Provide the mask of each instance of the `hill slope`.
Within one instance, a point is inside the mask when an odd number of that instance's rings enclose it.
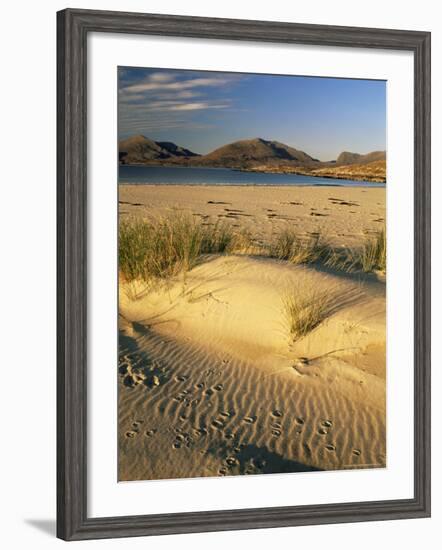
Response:
[[[363,164],[377,161],[386,161],[386,151],[376,151],[365,154],[362,154],[351,152],[344,151],[346,152],[341,152],[336,161],[337,165]]]
[[[386,182],[386,160],[374,160],[376,161],[361,163],[326,167],[314,170],[311,173],[312,176],[317,176],[341,179],[347,179],[363,181],[378,182]]]
[[[156,142],[142,135],[138,135],[119,142],[119,160],[124,164],[136,164],[143,163],[147,164],[152,161],[169,160],[179,158],[185,158],[196,157],[196,154],[171,142]]]
[[[279,165],[283,164],[298,165],[308,165],[319,164],[318,160],[313,158],[304,152],[291,147],[285,144],[275,141],[270,141],[259,138],[237,141],[223,146],[204,156],[200,157],[197,161],[198,164],[203,165],[219,166],[235,168],[249,168],[259,165]]]

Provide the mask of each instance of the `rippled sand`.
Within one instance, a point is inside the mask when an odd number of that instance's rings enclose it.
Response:
[[[381,467],[385,467],[385,284],[374,277],[359,278],[288,265],[274,260],[241,256],[211,257],[187,274],[186,279],[178,278],[168,286],[147,290],[141,285],[120,283],[119,463],[119,480],[153,479]],[[293,343],[288,332],[282,301],[285,291],[305,282],[333,293],[336,303],[328,318],[305,337]]]

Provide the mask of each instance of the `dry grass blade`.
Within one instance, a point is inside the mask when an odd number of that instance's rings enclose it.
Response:
[[[337,292],[331,292],[330,289],[324,290],[317,289],[312,285],[304,285],[300,285],[288,292],[283,299],[283,307],[289,330],[291,337],[295,341],[305,336],[318,326],[336,310]]]
[[[386,271],[386,253],[387,249],[386,238],[386,232],[384,228],[378,234],[375,239],[373,239],[366,243],[363,248],[358,259],[363,271],[368,272],[377,270],[384,272]]]
[[[204,226],[189,215],[178,215],[156,219],[151,221],[132,219],[121,221],[119,227],[119,269],[127,281],[138,279],[148,282],[159,279],[167,279],[181,272],[185,273],[193,268],[203,254],[226,253],[232,245],[234,236],[229,227],[218,224],[211,226]]]
[[[329,254],[329,247],[324,240],[320,233],[315,234],[306,239],[302,239],[295,234],[292,230],[288,229],[281,232],[270,246],[269,256],[288,261],[293,264],[308,264],[320,261],[324,261]]]
[[[347,250],[344,258],[339,260],[337,267],[349,271],[361,271],[368,273],[376,271],[386,273],[386,253],[387,249],[386,236],[386,232],[384,227],[374,238],[367,239],[363,246],[355,249]]]
[[[229,246],[228,252],[232,254],[244,254],[242,255],[252,254],[259,255],[260,249],[254,241],[250,232],[248,229],[243,229],[239,231],[234,233],[233,237]]]
[[[331,269],[347,272],[362,271],[367,273],[378,271],[386,273],[386,232],[384,227],[374,238],[367,239],[359,248],[334,248],[328,244],[320,232],[307,239],[299,238],[292,230],[287,229],[279,233],[269,248],[269,256],[290,262],[295,265],[319,263]]]

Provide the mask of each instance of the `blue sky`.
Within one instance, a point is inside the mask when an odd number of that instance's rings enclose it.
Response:
[[[321,160],[333,160],[342,150],[363,153],[386,148],[386,81],[213,72],[119,67],[119,140],[139,133],[157,141],[171,141],[197,153],[204,154],[233,141],[258,137],[279,141],[301,150]]]

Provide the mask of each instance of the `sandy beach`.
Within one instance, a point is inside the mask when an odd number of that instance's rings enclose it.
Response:
[[[351,246],[360,243],[365,235],[379,231],[385,223],[385,188],[340,187],[334,186],[284,186],[211,186],[155,185],[121,185],[119,191],[119,211],[122,219],[127,216],[148,217],[169,214],[175,212],[189,212],[206,223],[220,221],[226,222],[237,228],[248,228],[256,239],[269,240],[272,235],[288,225],[301,235],[322,231],[334,244]]]
[[[152,285],[120,277],[119,300],[120,349],[119,357],[119,481],[382,467],[386,466],[385,411],[385,278],[381,273],[347,272],[315,264],[301,265],[251,252],[206,255],[188,273],[175,275],[164,284]],[[351,187],[188,186],[180,185],[119,185],[119,220],[154,219],[159,216],[189,215],[203,225],[226,223],[235,231],[247,231],[256,247],[266,246],[287,227],[305,237],[321,233],[334,247],[358,247],[385,227],[385,188]],[[320,297],[325,304],[322,321],[304,335],[294,338],[287,317],[287,297],[295,293]]]

